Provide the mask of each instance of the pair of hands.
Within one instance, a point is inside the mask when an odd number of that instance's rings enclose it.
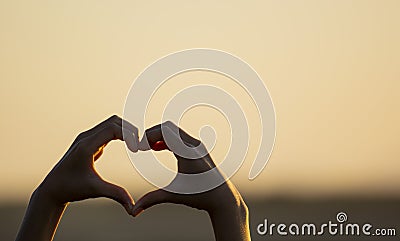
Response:
[[[142,211],[154,205],[167,202],[181,204],[210,212],[222,208],[229,208],[228,204],[241,205],[245,206],[244,202],[236,188],[228,181],[220,186],[210,191],[196,194],[177,194],[161,189],[149,193],[142,197],[135,205],[133,199],[126,189],[104,180],[96,170],[94,164],[101,156],[106,145],[113,140],[118,140],[125,141],[131,151],[137,152],[140,145],[142,150],[147,149],[146,143],[139,144],[137,128],[117,116],[113,116],[89,130],[79,134],[69,149],[58,163],[47,176],[39,187],[47,197],[57,204],[63,204],[90,198],[105,197],[110,198],[120,203],[130,215],[136,216]],[[197,160],[191,160],[175,155],[178,161],[178,173],[198,173],[206,171],[216,167],[209,154]],[[177,128],[172,122],[167,122],[161,125],[158,125],[146,130],[145,136],[150,147],[155,150],[162,150],[168,148],[163,140],[162,132],[162,128]],[[197,146],[201,143],[180,129],[182,141]],[[180,181],[175,179],[171,184],[175,182]],[[124,140],[124,138],[132,138]]]
[[[248,224],[248,211],[245,203],[234,185],[228,180],[216,188],[205,192],[193,194],[180,194],[167,191],[169,187],[150,192],[145,195],[135,204],[130,194],[124,188],[104,180],[96,170],[94,164],[101,156],[106,145],[113,140],[125,141],[129,149],[134,152],[151,149],[156,150],[171,149],[164,143],[163,128],[179,130],[179,136],[174,137],[177,142],[182,141],[188,145],[195,146],[200,146],[204,148],[200,141],[190,136],[170,122],[155,126],[147,130],[142,141],[138,141],[138,132],[136,127],[117,116],[113,116],[89,130],[79,134],[63,157],[54,167],[35,191],[32,196],[23,222],[16,240],[30,240],[33,236],[37,236],[36,240],[52,240],[59,221],[66,206],[71,202],[92,198],[105,197],[113,199],[122,205],[129,214],[136,216],[144,210],[154,205],[162,203],[170,203],[183,204],[187,206],[207,211],[211,219],[216,240],[250,240],[250,236]],[[178,172],[188,174],[201,173],[212,169],[216,166],[208,153],[196,159],[188,159],[174,153],[178,163]],[[182,180],[177,176],[169,185],[181,185]],[[215,168],[216,178],[223,178],[223,174]]]

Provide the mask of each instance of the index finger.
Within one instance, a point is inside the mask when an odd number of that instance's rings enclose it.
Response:
[[[115,123],[109,123],[103,127],[104,128],[99,129],[94,133],[92,135],[88,136],[81,140],[78,144],[83,144],[84,148],[91,154],[93,154],[99,150],[102,147],[106,145],[113,140],[121,140],[125,141],[128,147],[131,151],[136,152],[138,148],[137,149],[138,144],[132,131],[125,128]],[[130,134],[125,133],[131,133]]]
[[[139,144],[139,150],[148,150],[152,148],[157,142],[166,142],[166,138],[180,139],[186,146],[193,147],[199,146],[201,142],[187,133],[182,129],[177,126],[171,121],[168,121],[161,124],[152,127],[146,130],[142,139]]]
[[[208,151],[200,141],[193,137],[188,134],[177,126],[171,122],[167,122],[157,125],[147,130],[143,138],[139,144],[139,150],[150,150],[148,149],[159,150],[158,146],[162,146],[166,147],[163,149],[168,149],[181,158],[190,159],[200,159],[208,155]],[[159,142],[163,144],[159,145]]]

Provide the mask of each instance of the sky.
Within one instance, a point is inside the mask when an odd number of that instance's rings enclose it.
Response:
[[[17,1],[0,1],[0,120],[0,202],[28,200],[31,193],[62,156],[77,135],[113,114],[122,116],[126,97],[135,78],[149,65],[161,57],[177,51],[193,48],[211,48],[228,52],[243,59],[257,71],[271,95],[276,113],[276,140],[274,150],[264,171],[253,181],[246,180],[252,157],[256,152],[258,126],[252,132],[252,142],[243,166],[232,179],[242,193],[255,197],[289,196],[304,197],[326,197],[346,195],[387,196],[400,194],[400,152],[398,146],[400,142],[400,67],[400,1],[343,1],[314,0],[296,1],[116,1]],[[154,188],[133,168],[122,142],[110,143],[96,167],[103,177],[126,187],[135,198]],[[174,77],[155,98],[148,125],[157,124],[158,106],[188,84],[213,82],[232,92],[248,111],[253,111],[249,99],[227,78],[214,73],[192,72]],[[212,154],[217,163],[224,157],[226,146],[223,134],[227,127],[221,115],[207,108],[190,110],[183,118],[181,125],[196,136],[200,126],[212,123],[218,126],[219,138]],[[159,153],[167,165],[174,169],[174,161],[169,153]],[[256,123],[257,117],[250,113],[248,119]]]

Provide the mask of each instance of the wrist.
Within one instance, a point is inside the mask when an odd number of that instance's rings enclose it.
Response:
[[[213,212],[209,213],[213,228],[215,237],[217,241],[223,240],[240,241],[251,241],[249,226],[249,212],[247,207],[244,201],[242,201],[236,205],[231,205],[230,207],[222,208]]]
[[[22,223],[18,234],[16,240],[21,241],[26,241],[30,240],[34,237],[35,240],[52,240],[59,221],[67,205],[66,203],[60,205],[51,198],[50,198],[46,190],[39,186],[32,194],[29,203],[28,207],[26,211],[24,219]]]
[[[214,209],[212,211],[208,211],[209,215],[215,217],[223,216],[224,217],[232,217],[241,218],[245,219],[248,215],[248,210],[247,206],[243,200],[239,200],[236,202],[232,202],[222,203],[219,205]]]
[[[47,185],[43,182],[34,190],[34,191],[32,194],[31,199],[38,200],[41,202],[39,203],[43,203],[50,206],[65,207],[68,205],[68,202],[64,202],[58,199]]]

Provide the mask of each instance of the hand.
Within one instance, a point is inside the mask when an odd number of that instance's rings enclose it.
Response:
[[[188,185],[194,184],[186,181],[184,177],[178,175],[167,187],[148,193],[138,200],[133,209],[133,215],[137,216],[144,210],[161,203],[170,203],[181,204],[198,209],[207,211],[211,218],[213,224],[215,235],[217,240],[250,240],[250,235],[248,225],[248,210],[246,205],[240,194],[232,183],[228,179],[219,186],[211,190],[205,192],[192,194],[182,194],[169,191],[175,187],[183,187],[183,189],[188,190]],[[168,149],[173,151],[178,163],[178,173],[191,174],[201,173],[213,169],[213,173],[215,180],[220,180],[224,175],[218,171],[211,157],[206,151],[200,141],[194,138],[170,122],[166,122],[146,130],[145,135],[139,144],[140,150],[146,150],[150,147],[154,150],[159,150]],[[181,148],[192,147],[191,150],[194,152],[192,156],[200,156],[196,159],[185,158],[177,154]]]
[[[25,241],[32,240],[49,241],[53,239],[56,230],[63,213],[69,202],[82,200],[90,198],[107,197],[119,202],[129,214],[132,214],[133,202],[132,197],[124,188],[106,181],[101,177],[95,169],[94,163],[102,154],[105,147],[110,141],[118,139],[123,140],[124,138],[129,149],[134,152],[138,152],[138,130],[134,126],[127,122],[116,116],[113,116],[91,129],[78,135],[74,142],[62,158],[50,172],[32,195],[22,223],[15,241]]]
[[[105,197],[110,198],[118,202],[130,213],[133,207],[133,200],[129,193],[123,188],[104,180],[95,169],[94,162],[100,158],[106,145],[113,140],[123,140],[124,135],[129,149],[136,153],[138,149],[138,132],[137,128],[125,121],[122,128],[123,120],[117,116],[113,116],[89,130],[79,134],[69,149],[62,158],[50,172],[40,185],[38,191],[56,204],[64,204],[69,202],[82,200],[90,198]]]

